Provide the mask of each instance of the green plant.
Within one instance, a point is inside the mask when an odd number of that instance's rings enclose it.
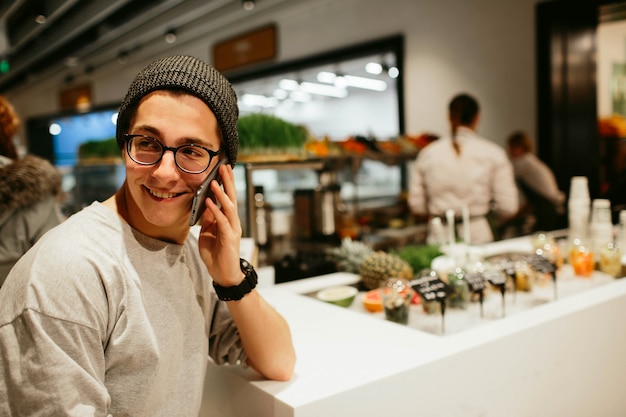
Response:
[[[119,148],[115,137],[104,140],[92,140],[82,143],[79,147],[78,152],[79,158],[85,159],[92,158],[121,157],[121,152]]]
[[[243,150],[256,150],[264,148],[299,148],[303,146],[307,139],[307,132],[305,128],[294,124],[275,116],[261,113],[255,113],[239,117],[238,130],[240,146]]]
[[[439,256],[443,255],[438,245],[407,245],[399,249],[392,250],[392,252],[408,263],[416,273],[426,268],[429,268],[433,259]]]

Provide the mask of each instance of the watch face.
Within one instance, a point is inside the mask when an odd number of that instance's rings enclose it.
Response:
[[[246,260],[242,258],[240,260],[240,265],[242,272],[243,272],[247,275],[248,274],[253,270],[254,270],[253,266]]]

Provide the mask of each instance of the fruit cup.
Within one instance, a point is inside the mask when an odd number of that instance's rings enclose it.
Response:
[[[569,261],[574,271],[575,275],[585,277],[590,277],[593,273],[595,261],[594,260],[594,253],[586,246],[582,244],[573,247],[570,251],[569,257]]]
[[[387,320],[401,324],[408,324],[409,316],[409,309],[413,296],[414,291],[411,288],[407,280],[400,278],[390,278],[379,288],[382,299],[382,303],[385,313],[385,317]]]
[[[621,261],[622,252],[618,246],[613,243],[609,243],[600,248],[599,259],[599,269],[609,275],[616,278],[620,276],[622,268]]]

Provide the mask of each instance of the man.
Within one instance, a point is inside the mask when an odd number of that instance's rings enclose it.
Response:
[[[471,243],[488,243],[494,238],[487,216],[491,211],[500,216],[506,218],[516,213],[518,206],[518,193],[514,180],[511,164],[502,148],[476,134],[480,113],[478,103],[474,98],[466,94],[460,94],[453,98],[449,105],[449,119],[452,136],[437,140],[420,151],[412,167],[408,195],[408,204],[413,214],[430,217],[440,217],[444,222],[446,210],[451,209],[456,212],[456,223],[460,221],[465,206],[469,212]]]
[[[255,291],[255,273],[239,256],[241,232],[232,164],[237,158],[237,100],[229,83],[214,68],[190,56],[172,56],[153,63],[136,75],[120,108],[116,135],[126,166],[126,180],[117,193],[102,203],[95,202],[48,233],[14,267],[0,291],[0,415],[153,416],[198,416],[201,402],[208,354],[217,363],[248,364],[269,379],[289,380],[296,362],[289,329],[284,319]],[[214,167],[222,153],[230,162],[219,167],[223,190],[215,180],[210,185],[215,199],[207,198],[198,239],[188,232],[193,194]]]
[[[519,222],[531,215],[534,220],[529,230],[522,232],[543,231],[550,231],[566,225],[563,219],[564,212],[565,194],[559,189],[553,171],[533,153],[533,145],[531,139],[526,133],[519,131],[511,134],[507,140],[507,151],[513,165],[515,178],[520,189],[524,201],[517,216]]]

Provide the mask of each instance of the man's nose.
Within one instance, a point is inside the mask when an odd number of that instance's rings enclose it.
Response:
[[[157,165],[153,173],[159,176],[164,176],[179,175],[179,169],[175,161],[175,156],[174,151],[170,149],[166,149],[161,159],[157,164]]]

